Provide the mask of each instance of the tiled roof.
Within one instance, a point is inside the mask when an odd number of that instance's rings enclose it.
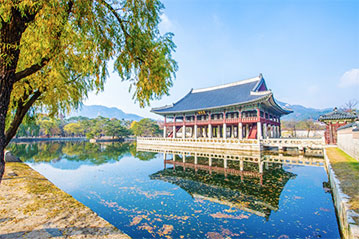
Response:
[[[195,90],[192,90],[185,96],[177,102],[171,105],[152,109],[151,111],[159,114],[183,112],[212,109],[222,107],[239,105],[243,104],[267,99],[272,96],[272,92],[267,89],[262,74],[260,76],[253,78],[228,84],[208,88]],[[273,99],[274,104],[282,111],[287,114],[292,112],[287,110],[275,103]]]
[[[349,119],[356,119],[357,117],[358,116],[342,111],[340,111],[335,108],[333,112],[328,113],[324,115],[321,115],[319,118],[320,121],[325,120],[332,120]]]
[[[348,124],[347,124],[338,128],[337,130],[340,130],[348,128],[352,128],[354,132],[355,131],[359,131],[359,121],[355,122],[352,123]]]

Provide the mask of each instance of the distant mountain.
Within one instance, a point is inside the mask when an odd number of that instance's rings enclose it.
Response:
[[[81,107],[76,111],[71,112],[71,113],[68,117],[78,116],[82,116],[90,118],[95,118],[99,116],[105,117],[108,118],[113,118],[129,120],[133,120],[138,121],[144,118],[140,116],[135,114],[128,114],[119,109],[115,107],[109,107],[98,105],[84,105]]]
[[[327,113],[332,111],[334,109],[330,108],[321,109],[309,108],[305,107],[301,105],[291,105],[287,103],[279,102],[278,100],[278,103],[294,111],[294,112],[281,118],[283,120],[302,120],[311,119],[316,120],[320,117],[319,116]]]

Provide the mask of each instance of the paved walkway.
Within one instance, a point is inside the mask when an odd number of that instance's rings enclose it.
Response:
[[[25,164],[21,163],[7,163],[4,175],[0,185],[0,238],[102,238],[129,238],[128,236],[117,229],[88,208],[76,200],[71,196],[58,188],[37,172]]]

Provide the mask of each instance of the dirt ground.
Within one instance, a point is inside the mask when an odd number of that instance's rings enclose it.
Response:
[[[0,239],[5,238],[129,238],[128,236],[100,217],[87,207],[80,203],[71,196],[58,188],[39,173],[22,163],[6,163],[6,169],[0,185]]]

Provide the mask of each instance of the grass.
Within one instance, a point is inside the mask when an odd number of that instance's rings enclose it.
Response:
[[[341,184],[342,191],[350,197],[349,203],[351,208],[359,214],[359,162],[355,159],[346,154],[346,153],[338,148],[326,148],[326,152],[333,169]],[[355,219],[358,223],[359,218]]]

